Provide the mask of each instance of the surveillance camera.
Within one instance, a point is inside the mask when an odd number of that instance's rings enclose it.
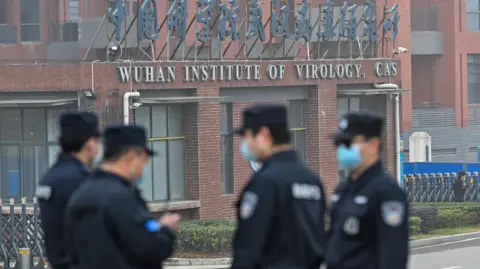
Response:
[[[132,105],[133,108],[137,108],[141,106],[142,104],[143,103],[134,102]]]
[[[397,47],[397,48],[394,52],[394,54],[407,53],[408,51],[408,49],[403,47]]]

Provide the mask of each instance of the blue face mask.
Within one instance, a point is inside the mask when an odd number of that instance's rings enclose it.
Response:
[[[353,144],[348,148],[343,145],[338,146],[337,149],[337,158],[339,165],[340,169],[350,169],[358,167],[361,163],[362,162],[359,148],[358,146]]]
[[[143,181],[143,176],[142,176],[138,178],[134,181],[135,183],[135,185],[140,186]]]
[[[249,149],[248,144],[246,140],[243,140],[241,146],[240,151],[244,158],[249,161],[257,161],[257,157],[256,154]]]

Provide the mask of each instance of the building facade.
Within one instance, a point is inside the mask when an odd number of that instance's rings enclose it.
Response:
[[[432,162],[477,162],[480,130],[480,48],[475,45],[480,39],[480,2],[476,0],[446,1],[427,0],[411,1],[412,13],[411,17],[412,33],[412,98],[413,102],[412,129],[404,134],[405,139],[412,131],[425,131],[432,136]],[[405,140],[408,148],[408,139]]]
[[[240,37],[232,41],[212,38],[199,44],[199,36],[187,24],[184,37],[180,31],[151,42],[137,44],[138,33],[126,33],[130,25],[138,24],[133,11],[138,8],[137,1],[130,2],[119,42],[120,51],[107,55],[115,43],[114,25],[102,22],[107,5],[105,1],[66,1],[59,5],[57,1],[27,0],[40,2],[39,36],[36,41],[27,41],[23,36],[33,37],[21,15],[33,11],[21,5],[24,1],[0,0],[10,12],[4,15],[6,23],[0,26],[12,36],[0,48],[0,58],[5,61],[0,66],[0,161],[1,189],[3,197],[31,197],[37,181],[56,157],[58,150],[56,143],[58,117],[64,110],[91,110],[100,116],[103,126],[128,122],[145,126],[148,132],[150,146],[159,152],[145,171],[141,188],[153,211],[175,210],[190,218],[228,218],[233,216],[236,196],[252,172],[248,162],[242,159],[239,151],[240,141],[229,133],[240,123],[242,109],[260,101],[288,104],[292,142],[301,159],[321,175],[329,193],[339,181],[339,171],[329,134],[335,132],[340,115],[349,111],[370,111],[384,115],[386,122],[384,160],[390,172],[395,173],[394,126],[395,113],[393,93],[402,93],[401,110],[402,128],[409,129],[411,122],[411,104],[410,79],[410,56],[404,53],[394,58],[392,53],[396,45],[410,43],[409,18],[410,1],[399,1],[398,13],[402,19],[398,24],[398,37],[392,41],[383,36],[368,48],[369,42],[362,35],[356,43],[340,38],[324,41],[314,32],[310,42],[296,41],[284,34],[270,38],[271,3],[263,2],[263,22],[266,35],[264,42],[245,39],[246,26],[240,23],[252,7],[239,0],[239,26]],[[169,7],[179,1],[162,2],[157,3],[159,36],[167,35],[165,14]],[[296,33],[295,14],[301,8],[301,1],[279,1],[292,10],[291,18],[285,20],[285,27]],[[326,1],[313,1],[309,4],[312,24],[318,20]],[[188,21],[192,21],[198,11],[195,1],[188,1]],[[400,90],[378,89],[377,83],[399,84]],[[384,3],[377,3],[375,15],[384,17]],[[342,3],[334,3],[334,20],[338,20]],[[46,14],[46,10],[59,16],[57,21]],[[127,97],[129,92],[136,92],[135,96]],[[365,3],[351,0],[353,5]],[[348,49],[358,43],[360,48]]]

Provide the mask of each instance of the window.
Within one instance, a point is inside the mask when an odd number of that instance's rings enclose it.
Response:
[[[339,119],[346,114],[350,112],[356,111],[360,111],[360,99],[358,98],[338,98],[337,101],[337,115]]]
[[[222,194],[231,194],[234,192],[233,167],[233,138],[232,134],[233,128],[233,107],[231,103],[221,103],[221,114],[220,127],[221,135],[221,159],[222,181]]]
[[[292,140],[292,144],[298,155],[300,159],[306,162],[306,128],[305,118],[306,102],[303,100],[293,100],[289,101],[288,110],[288,118],[291,136]]]
[[[468,91],[468,104],[476,104],[480,103],[480,54],[468,54],[467,57],[467,69]]]
[[[140,188],[145,199],[151,201],[184,200],[186,197],[186,192],[184,148],[183,121],[183,109],[182,105],[163,105],[159,106],[143,107],[135,109],[135,123],[146,128],[149,139],[149,146],[158,154],[152,158],[151,162],[145,169],[141,183]]]
[[[7,24],[7,0],[0,0],[0,24]]]
[[[79,0],[69,0],[69,7],[70,21],[74,22],[78,22],[79,14]]]
[[[64,112],[68,111],[68,108],[28,108],[22,109],[10,108],[0,109],[0,191],[2,198],[13,197],[18,198],[23,197],[32,198],[34,193],[35,186],[46,171],[55,161],[60,150],[57,141],[59,130],[58,122],[60,115]]]
[[[27,41],[25,42],[36,41],[41,41],[40,13],[40,0],[21,0],[21,41]]]
[[[480,29],[480,0],[466,0],[466,26],[467,30],[472,31],[479,31]]]

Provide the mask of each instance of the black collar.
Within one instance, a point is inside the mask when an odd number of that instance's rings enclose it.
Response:
[[[362,175],[361,175],[355,180],[351,179],[351,177],[348,178],[349,183],[350,187],[349,189],[352,188],[354,192],[356,192],[360,190],[364,187],[373,179],[382,175],[386,172],[383,166],[383,164],[380,160],[365,170]]]
[[[132,184],[126,179],[116,174],[100,169],[96,169],[93,174],[93,178],[96,179],[103,179],[112,180],[116,182],[118,182],[125,186],[133,188],[135,186]]]
[[[284,151],[281,151],[274,154],[270,156],[266,159],[263,162],[264,167],[270,163],[277,162],[288,162],[298,160],[298,158],[296,152],[293,150],[288,150]]]
[[[88,174],[90,173],[88,168],[77,158],[71,154],[61,153],[58,158],[57,163],[58,164],[68,163],[73,164],[79,168],[83,173]]]

